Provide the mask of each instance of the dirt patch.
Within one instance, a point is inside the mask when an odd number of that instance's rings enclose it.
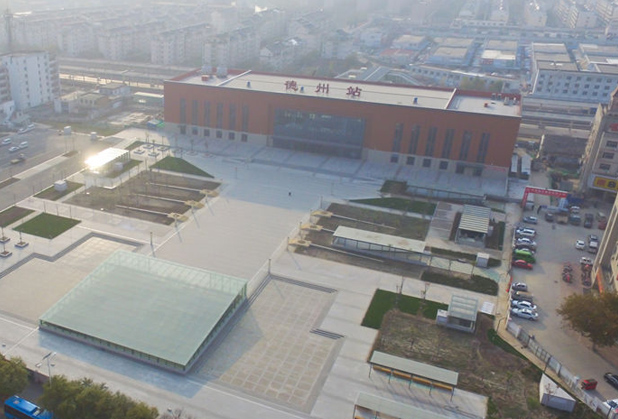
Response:
[[[490,397],[488,418],[501,418],[544,419],[568,417],[577,418],[594,417],[591,411],[583,412],[581,406],[571,415],[547,409],[538,403],[538,382],[542,372],[526,360],[507,352],[489,340],[488,331],[492,328],[493,320],[486,315],[479,315],[476,332],[469,334],[437,326],[434,321],[392,310],[385,315],[374,349],[394,355],[459,372],[459,388]]]
[[[0,227],[6,227],[12,224],[35,211],[32,210],[15,206],[13,206],[1,212],[0,213]]]
[[[137,175],[115,188],[111,189],[99,187],[92,187],[83,192],[70,198],[67,203],[158,223],[169,225],[175,221],[167,216],[171,213],[183,214],[191,209],[187,201],[200,201],[205,197],[204,190],[216,190],[220,184],[216,182],[179,176],[167,173],[160,173],[153,171],[146,171]]]

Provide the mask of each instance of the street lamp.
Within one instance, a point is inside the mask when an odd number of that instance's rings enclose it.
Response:
[[[48,372],[49,381],[50,385],[52,384],[52,380],[51,367],[50,361],[56,354],[56,352],[51,352],[47,354],[41,359],[41,361],[45,361],[47,362]],[[40,362],[36,364],[36,368],[40,368],[42,364],[42,362]]]

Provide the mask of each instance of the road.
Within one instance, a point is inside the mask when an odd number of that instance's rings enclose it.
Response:
[[[64,178],[82,169],[85,156],[95,153],[113,144],[100,141],[92,142],[87,134],[73,134],[69,136],[59,136],[56,130],[44,128],[38,128],[28,133],[11,136],[14,145],[24,141],[28,141],[29,147],[20,151],[26,154],[27,158],[25,162],[13,165],[9,161],[20,153],[9,153],[9,146],[0,146],[0,183],[12,177],[22,178],[21,180],[3,188],[0,194],[0,211],[50,186],[56,181]],[[24,175],[28,170],[43,163],[49,166],[26,176]],[[65,158],[61,157],[64,153],[72,150],[79,151],[75,155]]]
[[[542,211],[539,215],[539,224],[535,226],[538,234],[536,239],[538,246],[536,257],[537,261],[532,271],[513,269],[513,282],[526,282],[535,297],[535,303],[539,308],[539,320],[535,322],[519,319],[514,320],[532,334],[539,343],[570,371],[582,378],[594,378],[598,380],[598,397],[605,399],[618,397],[618,392],[603,381],[603,373],[610,371],[616,372],[616,368],[591,351],[589,342],[570,330],[565,328],[556,310],[567,296],[576,293],[582,293],[584,288],[580,279],[579,261],[582,256],[594,258],[594,256],[585,251],[575,249],[575,240],[586,240],[588,234],[595,234],[601,238],[603,231],[596,229],[587,229],[582,226],[558,225],[554,229],[551,224],[544,220]],[[573,283],[562,282],[562,268],[564,262],[571,262],[575,269]],[[533,173],[533,183],[537,186],[548,186],[545,172]],[[548,197],[535,195],[535,204],[549,204]],[[523,215],[533,215],[530,210]],[[593,212],[592,208],[588,211]]]

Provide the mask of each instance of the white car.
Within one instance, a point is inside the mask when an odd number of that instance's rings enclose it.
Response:
[[[582,240],[577,240],[575,244],[575,248],[578,250],[584,250],[586,246],[585,242]]]
[[[21,149],[28,148],[29,144],[28,145],[28,141],[24,141],[19,144],[19,149]]]
[[[518,238],[516,241],[516,246],[524,245],[527,246],[534,248],[536,248],[537,244],[535,241],[528,238]]]
[[[26,127],[22,128],[18,130],[18,134],[21,134],[26,133],[33,130],[35,128],[34,124],[31,124]]]
[[[7,145],[12,143],[12,139],[10,138],[6,138],[2,140],[1,144],[3,145]]]
[[[585,265],[591,265],[593,264],[593,260],[591,258],[585,257],[581,257],[580,262],[580,264]]]
[[[516,282],[512,284],[511,288],[512,290],[521,291],[528,291],[528,287],[526,283],[520,282]]]
[[[525,308],[512,308],[511,310],[511,314],[517,317],[518,317],[530,320],[537,320],[538,318],[538,313],[532,310]]]
[[[20,148],[15,146],[13,146],[9,148],[9,152],[11,153],[16,152],[20,150]]]
[[[515,308],[524,309],[528,309],[533,311],[537,311],[537,306],[534,304],[528,301],[520,300],[512,300],[511,303],[511,307]]]

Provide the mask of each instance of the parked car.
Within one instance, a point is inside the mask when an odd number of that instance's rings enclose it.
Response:
[[[598,251],[599,243],[595,241],[590,241],[588,245],[588,252],[592,254],[596,254]]]
[[[534,320],[534,321],[538,319],[538,313],[532,310],[525,308],[512,308],[511,310],[511,314],[516,315],[514,316],[530,320]]]
[[[538,218],[533,216],[527,216],[523,218],[523,222],[525,223],[532,224],[538,224]]]
[[[519,245],[515,245],[514,248],[516,250],[523,250],[528,251],[533,255],[537,254],[536,253],[535,249],[530,246],[521,244]]]
[[[522,228],[520,227],[515,230],[516,235],[531,237],[535,237],[536,235],[536,230],[535,230],[531,228]]]
[[[607,221],[605,220],[603,220],[598,222],[598,228],[601,230],[605,230],[607,225]]]
[[[618,375],[610,373],[605,373],[604,376],[605,381],[613,387],[617,389],[618,389]]]
[[[9,148],[9,152],[11,153],[16,152],[20,150],[20,148],[15,146],[13,146]]]
[[[533,269],[533,265],[525,260],[519,259],[520,260],[515,260],[512,262],[512,266],[514,267],[526,269],[531,270]]]
[[[579,214],[573,213],[569,215],[569,223],[576,226],[581,225],[581,217]]]
[[[553,222],[554,220],[554,216],[553,212],[546,212],[545,215],[545,220],[548,222]]]
[[[35,125],[34,124],[30,124],[26,127],[24,127],[18,130],[18,134],[21,134],[26,133],[35,129]]]
[[[593,226],[594,217],[592,213],[586,213],[584,216],[584,227],[587,228],[592,228]]]
[[[12,139],[9,137],[10,138],[6,138],[2,140],[1,145],[7,145],[12,143]]]
[[[511,303],[511,307],[518,308],[526,308],[535,311],[537,310],[537,306],[531,302],[523,300],[512,300]]]
[[[593,242],[599,242],[599,237],[597,235],[591,234],[589,234],[587,240],[588,238],[588,243]]]
[[[517,291],[511,290],[511,299],[516,300],[523,300],[531,302],[534,302],[534,298],[532,293],[525,291]]]
[[[515,249],[513,252],[513,259],[516,260],[523,260],[527,262],[532,264],[536,263],[536,259],[535,257],[530,251],[521,249]]]
[[[511,289],[517,291],[527,291],[528,289],[527,284],[522,282],[516,282],[511,285]]]
[[[575,244],[575,248],[578,250],[584,250],[586,246],[586,243],[582,240],[577,240]]]
[[[29,146],[28,141],[24,141],[20,143],[18,147],[20,148],[18,149],[23,149],[28,147]]]
[[[593,260],[591,258],[585,257],[581,257],[580,262],[580,264],[585,265],[591,265],[593,264]]]
[[[536,249],[537,245],[537,243],[533,240],[529,238],[521,237],[523,238],[518,238],[515,243],[516,246],[523,245]]]

